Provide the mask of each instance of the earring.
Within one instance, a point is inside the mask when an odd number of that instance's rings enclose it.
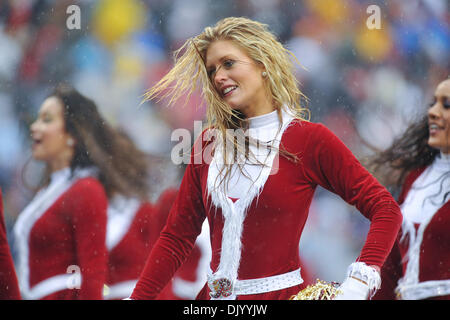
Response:
[[[66,142],[67,146],[72,147],[74,146],[74,140],[72,138],[68,138]]]
[[[267,72],[265,71],[262,72],[262,77],[265,77],[263,78],[267,77]]]

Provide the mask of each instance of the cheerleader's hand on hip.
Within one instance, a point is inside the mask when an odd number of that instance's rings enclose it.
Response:
[[[369,266],[362,262],[355,262],[350,265],[347,271],[347,278],[340,286],[334,300],[366,300],[372,297],[376,290],[380,288],[381,280],[378,266]]]
[[[352,277],[348,277],[339,287],[336,296],[333,300],[367,300],[369,293],[369,286],[362,281],[358,279]]]

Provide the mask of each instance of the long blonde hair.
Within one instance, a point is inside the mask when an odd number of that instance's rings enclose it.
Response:
[[[168,104],[171,105],[185,95],[186,103],[194,91],[201,85],[202,91],[201,93],[207,104],[207,127],[219,130],[225,146],[227,141],[235,146],[235,149],[247,156],[244,150],[245,146],[239,146],[234,136],[231,136],[228,129],[238,129],[246,127],[246,120],[240,112],[232,109],[220,96],[208,75],[205,63],[207,50],[213,41],[224,40],[230,40],[246,52],[250,58],[263,66],[267,73],[266,80],[266,85],[271,95],[274,106],[280,119],[282,109],[288,109],[289,113],[301,120],[309,121],[309,110],[301,106],[301,101],[307,98],[300,90],[295,75],[295,68],[293,60],[299,63],[295,56],[278,41],[273,33],[269,31],[267,25],[242,17],[229,17],[219,21],[214,27],[206,27],[202,33],[195,37],[188,39],[181,48],[174,52],[174,66],[158,83],[146,92],[144,99],[148,100],[158,97],[159,99],[168,98]],[[229,163],[225,157],[224,163]],[[228,156],[224,152],[224,157]]]

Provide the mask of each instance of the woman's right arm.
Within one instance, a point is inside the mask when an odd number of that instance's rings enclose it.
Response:
[[[205,210],[203,204],[202,193],[199,174],[201,166],[193,164],[193,156],[191,156],[191,162],[187,167],[183,178],[175,201],[171,209],[165,226],[161,233],[159,238],[148,257],[143,271],[129,299],[136,300],[155,299],[161,291],[171,279],[176,271],[189,255],[201,230],[202,224],[205,218]]]

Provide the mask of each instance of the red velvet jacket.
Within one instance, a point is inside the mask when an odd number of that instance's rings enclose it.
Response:
[[[157,300],[190,300],[195,299],[199,292],[198,285],[203,287],[209,267],[204,265],[204,258],[209,263],[211,258],[209,238],[209,231],[197,238],[196,243],[188,258],[184,262],[170,281],[157,297]],[[166,223],[167,217],[171,207],[175,200],[178,190],[172,189],[167,189],[159,198],[155,207],[157,212],[158,220],[163,223],[158,231],[158,238],[160,232]],[[310,273],[302,262],[302,267],[301,271],[304,282],[303,287],[315,282]]]
[[[84,177],[74,181],[72,185],[65,191],[43,212],[38,212],[38,217],[29,219],[23,219],[21,228],[15,227],[16,238],[18,242],[20,265],[19,282],[21,286],[21,290],[25,290],[24,298],[31,299],[55,299],[68,300],[73,299],[88,300],[103,299],[103,288],[106,276],[107,256],[105,243],[107,199],[103,187],[98,180],[92,177]],[[81,279],[76,277],[81,275]]]
[[[450,280],[450,201],[447,201],[434,215],[424,231],[423,239],[420,247],[419,270],[419,282],[438,280]],[[402,231],[400,230],[396,241],[388,258],[381,271],[382,283],[381,289],[375,294],[374,299],[381,300],[393,300],[398,298],[395,292],[398,282],[403,277],[408,262],[405,258],[408,251],[408,241],[399,241],[402,237]],[[415,180],[423,173],[426,168],[420,168],[413,171],[407,176],[398,200],[399,204],[403,203]],[[429,299],[442,300],[446,300],[450,299],[450,295],[435,297]]]
[[[10,250],[9,244],[7,239],[7,235],[6,228],[4,220],[3,210],[2,193],[0,188],[0,300],[17,300],[21,299],[18,282],[13,261]]]
[[[349,150],[332,132],[322,125],[298,120],[294,120],[282,135],[280,146],[297,155],[299,162],[294,162],[280,155],[278,173],[269,176],[258,198],[251,203],[244,221],[244,229],[242,239],[242,255],[237,279],[254,279],[286,273],[300,268],[299,251],[300,237],[307,218],[310,204],[318,184],[339,195],[350,204],[355,205],[359,211],[371,220],[370,230],[360,255],[357,260],[370,265],[382,266],[394,242],[401,224],[401,214],[398,205],[386,189],[382,186],[366,171]],[[195,240],[200,231],[204,218],[208,218],[211,235],[212,258],[210,266],[214,272],[219,264],[224,220],[220,209],[213,206],[207,189],[208,163],[195,164],[193,153],[184,175],[177,198],[171,210],[167,223],[149,257],[144,270],[131,297],[133,299],[151,299],[156,297],[191,251]],[[295,286],[282,290],[254,295],[238,296],[238,299],[287,299],[302,287]],[[196,143],[197,150],[206,150],[202,135]],[[208,299],[208,288],[206,284],[198,299]]]

